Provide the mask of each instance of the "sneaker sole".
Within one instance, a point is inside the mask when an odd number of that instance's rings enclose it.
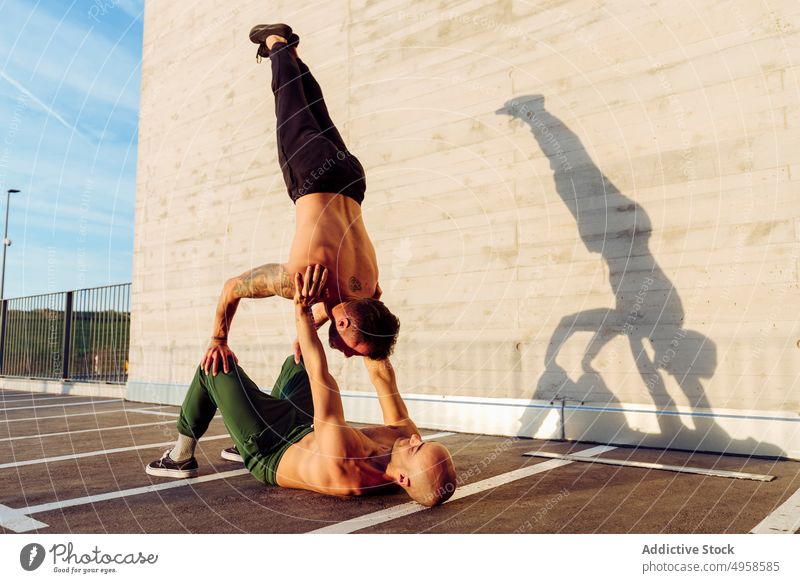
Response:
[[[175,478],[189,478],[196,477],[200,474],[198,469],[191,470],[173,470],[154,468],[149,467],[151,466],[146,466],[146,473],[153,476]]]
[[[236,462],[243,463],[243,459],[240,455],[231,453],[224,450],[221,453],[221,457],[226,460]]]
[[[256,44],[263,44],[266,42],[266,38],[271,35],[281,36],[289,40],[293,32],[290,26],[280,23],[275,24],[263,25],[255,25],[249,34],[250,41]]]

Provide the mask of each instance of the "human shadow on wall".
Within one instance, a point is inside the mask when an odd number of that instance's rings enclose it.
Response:
[[[755,439],[734,441],[709,415],[692,416],[693,428],[674,413],[676,403],[665,386],[665,375],[673,377],[682,393],[680,401],[694,409],[710,409],[702,382],[712,377],[717,366],[716,345],[699,332],[683,328],[684,309],[677,290],[649,250],[651,223],[643,208],[625,195],[595,165],[576,134],[545,109],[543,95],[528,95],[510,99],[495,113],[515,117],[528,125],[552,169],[557,192],[576,221],[580,238],[589,252],[600,254],[607,265],[615,307],[589,309],[562,317],[547,345],[544,371],[532,396],[533,400],[566,400],[567,405],[578,403],[616,410],[622,401],[612,387],[607,386],[600,372],[593,367],[593,362],[607,344],[619,336],[625,337],[642,383],[660,414],[656,415],[657,429],[644,431],[626,427],[620,422],[618,433],[625,433],[617,442],[647,445],[660,435],[675,436],[669,444],[658,446],[679,449],[712,449],[701,444],[722,444],[725,450],[753,452],[759,444]],[[576,332],[587,332],[592,335],[582,359],[580,377],[575,381],[558,362],[559,351]],[[521,435],[535,435],[543,416],[533,408],[521,417]],[[775,446],[760,443],[760,455],[782,455],[783,451]],[[641,403],[646,395],[627,395],[623,401]],[[613,434],[607,441],[616,442]],[[569,415],[565,415],[569,432]]]

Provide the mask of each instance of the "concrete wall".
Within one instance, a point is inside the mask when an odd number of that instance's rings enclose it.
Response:
[[[441,3],[359,0],[307,4],[245,2],[234,5],[203,0],[189,4],[149,0],[146,5],[134,263],[130,398],[179,403],[210,334],[215,301],[223,280],[249,267],[286,258],[294,216],[277,167],[269,63],[256,64],[247,33],[254,22],[285,20],[301,34],[301,52],[322,86],[333,118],[369,173],[364,218],[377,248],[385,301],[403,322],[395,360],[403,392],[412,396],[412,409],[428,426],[487,432],[800,456],[798,241],[800,237],[800,34],[800,16],[793,1],[593,2],[454,1]],[[251,377],[270,385],[294,335],[288,301],[256,300],[240,304],[230,342]],[[352,419],[374,419],[378,412],[359,362],[330,355],[332,371],[348,394],[346,409]]]

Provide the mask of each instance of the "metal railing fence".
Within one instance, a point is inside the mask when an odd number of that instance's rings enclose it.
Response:
[[[126,382],[130,336],[130,303],[131,283],[7,299],[0,304],[0,372],[1,376],[120,383]]]

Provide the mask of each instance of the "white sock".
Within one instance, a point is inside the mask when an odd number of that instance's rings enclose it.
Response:
[[[179,434],[176,444],[169,454],[170,459],[177,462],[182,462],[194,457],[195,449],[197,444],[197,440],[191,437]]]

